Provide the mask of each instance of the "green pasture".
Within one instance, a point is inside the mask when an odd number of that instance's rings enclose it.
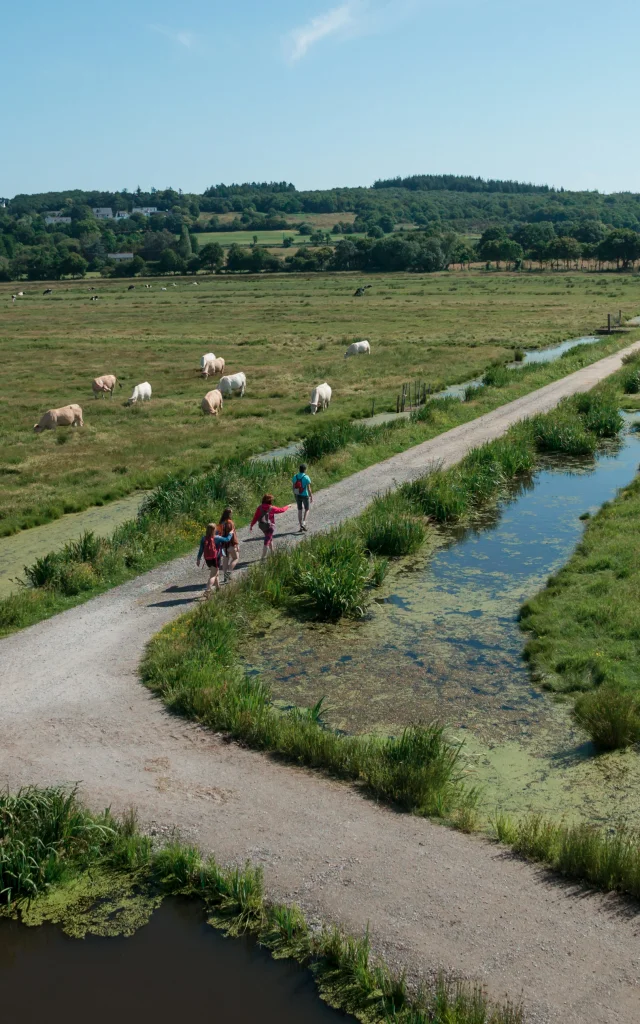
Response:
[[[216,242],[224,247],[228,247],[235,244],[247,247],[253,243],[255,236],[259,245],[273,247],[282,245],[283,237],[288,236],[292,238],[296,246],[309,241],[309,235],[299,235],[294,225],[291,229],[285,229],[258,231],[201,232],[197,236],[200,247],[212,242]]]
[[[0,286],[0,355],[3,370],[0,403],[1,452],[0,532],[4,534],[156,484],[172,472],[201,470],[222,457],[265,451],[306,434],[310,423],[307,407],[312,386],[327,379],[333,389],[333,403],[323,418],[336,419],[367,414],[375,398],[376,411],[393,408],[403,381],[421,380],[436,388],[477,376],[494,360],[508,359],[515,347],[538,347],[593,331],[609,309],[622,308],[629,316],[640,311],[640,278],[608,275],[519,275],[454,272],[435,275],[354,275],[199,276],[197,288],[187,277],[154,279],[150,290],[137,278],[132,292],[127,280],[55,283],[52,296],[43,296],[43,283],[26,283],[25,297],[12,304],[10,284]],[[202,417],[200,399],[217,382],[201,380],[197,372],[201,355],[210,350],[226,358],[227,372],[246,371],[248,384],[245,398],[226,401],[221,418]],[[84,409],[85,429],[33,434],[33,425],[44,410],[77,401]],[[93,400],[90,380],[109,371],[124,378],[124,386],[112,398]],[[132,386],[147,379],[153,387],[153,400],[143,406],[124,407]],[[343,353],[352,339],[369,338],[373,355],[346,360]],[[355,287],[365,281],[373,286],[363,298],[353,298]]]

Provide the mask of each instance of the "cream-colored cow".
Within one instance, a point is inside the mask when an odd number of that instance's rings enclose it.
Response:
[[[217,389],[213,389],[204,396],[201,403],[202,412],[206,415],[211,415],[216,416],[222,411],[223,403],[223,397],[221,392]]]
[[[59,426],[84,426],[81,406],[75,404],[71,404],[58,409],[51,409],[42,415],[38,423],[35,424],[33,429],[37,434],[45,430],[54,430]]]
[[[94,398],[97,398],[99,393],[103,395],[109,393],[112,398],[116,383],[121,389],[122,385],[118,380],[116,376],[112,374],[106,374],[94,379],[92,383],[92,389],[94,394]]]

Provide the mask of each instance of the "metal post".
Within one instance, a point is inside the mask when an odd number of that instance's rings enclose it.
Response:
[[[611,313],[607,314],[608,318],[608,328],[607,333],[610,334],[611,334]]]

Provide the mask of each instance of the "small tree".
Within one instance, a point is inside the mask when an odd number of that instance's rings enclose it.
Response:
[[[71,251],[61,260],[59,268],[61,274],[65,275],[69,275],[73,277],[84,277],[89,266],[88,261],[83,258],[80,254],[74,251]]]
[[[191,239],[186,224],[183,223],[181,229],[181,234],[177,249],[179,256],[186,261],[192,254],[192,250]]]
[[[213,273],[219,269],[224,264],[224,251],[222,246],[217,242],[205,244],[199,254],[199,262],[201,268]]]
[[[173,249],[167,248],[162,252],[159,260],[157,266],[158,271],[163,274],[172,273],[182,271],[185,265],[184,261]]]

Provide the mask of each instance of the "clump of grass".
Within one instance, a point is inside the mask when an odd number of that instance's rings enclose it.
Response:
[[[521,348],[516,348],[513,353],[513,361],[519,363],[523,361],[526,355],[525,351]]]
[[[536,813],[516,821],[502,815],[494,822],[498,839],[508,844],[516,853],[545,865],[555,872],[568,878],[582,880],[604,891],[616,891],[636,897],[640,896],[640,834],[623,826],[615,830],[603,830],[587,824],[568,825],[551,821]]]
[[[503,365],[495,365],[488,368],[483,377],[482,382],[485,387],[503,387],[509,383],[511,378],[510,371]]]
[[[570,401],[583,419],[585,429],[599,438],[609,438],[617,436],[623,425],[623,420],[619,411],[616,393],[608,389],[598,389],[574,396]]]
[[[637,363],[634,367],[633,363],[632,366],[625,374],[623,380],[623,389],[625,394],[636,394],[640,392],[640,369],[637,368]]]
[[[583,694],[577,699],[573,711],[574,717],[578,724],[588,732],[596,749],[604,751],[624,748],[640,740],[640,701],[636,695],[613,684],[604,684],[594,690]]]
[[[353,443],[361,444],[370,441],[379,434],[379,430],[357,422],[347,420],[323,423],[314,428],[303,440],[301,446],[301,455],[304,460],[310,462],[318,461],[322,457],[336,452]]]
[[[114,832],[106,818],[97,819],[79,805],[75,791],[68,792],[61,788],[46,789],[26,788],[14,795],[6,794],[0,795],[0,904],[10,904],[21,898],[34,897],[43,892],[52,884],[60,882],[74,866],[83,865],[102,855],[113,839]]]
[[[576,456],[591,455],[595,452],[597,445],[597,440],[596,436],[588,432],[581,419],[577,419],[565,410],[560,408],[552,414],[541,415],[532,418],[530,425],[537,450],[542,453],[552,453]]]
[[[375,500],[360,521],[359,529],[365,548],[373,554],[391,557],[403,557],[417,552],[424,543],[426,536],[426,529],[423,519],[407,513],[406,503],[391,501],[387,498]]]
[[[406,729],[399,738],[390,738],[382,743],[378,749],[372,748],[370,760],[366,771],[368,787],[378,796],[404,809],[430,815],[443,816],[453,808],[464,803],[468,806],[473,802],[475,794],[468,791],[462,801],[462,778],[459,767],[460,747],[452,745],[445,739],[443,726],[433,724],[427,727],[412,726]]]

